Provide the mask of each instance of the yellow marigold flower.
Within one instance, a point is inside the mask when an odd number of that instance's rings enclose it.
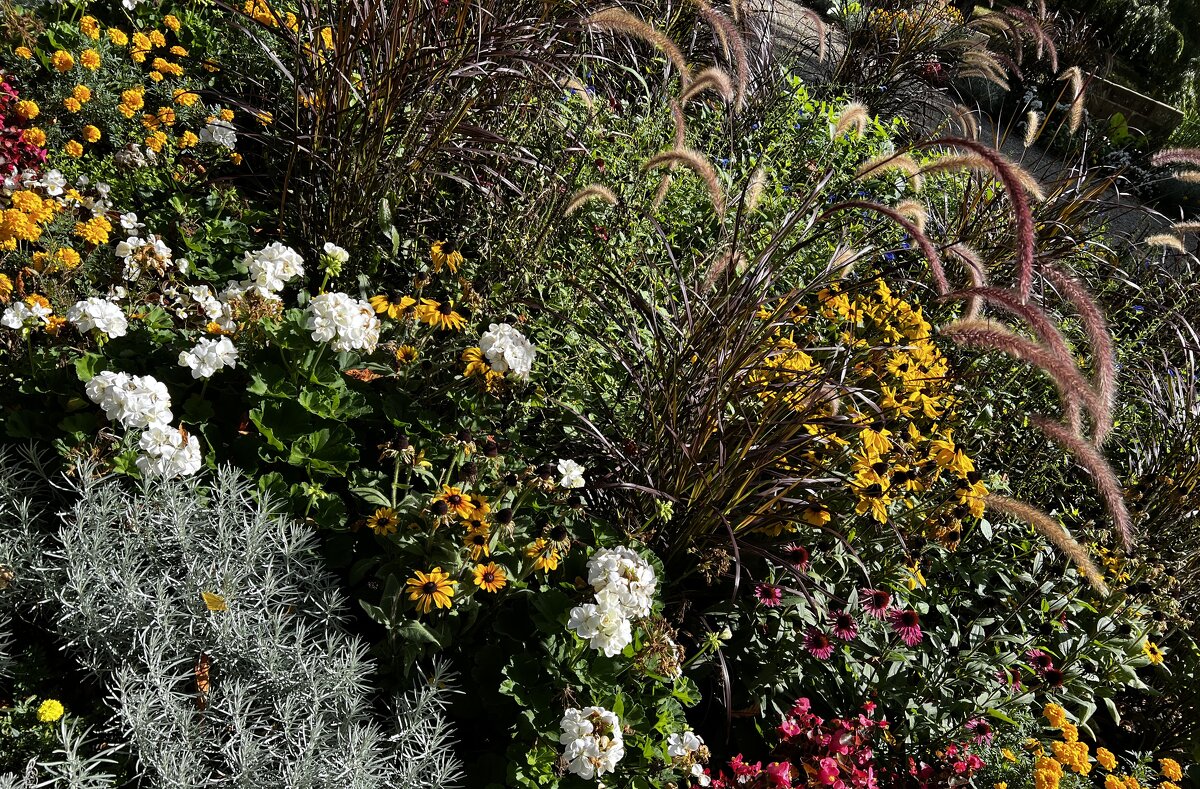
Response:
[[[65,711],[64,707],[59,701],[52,699],[47,699],[41,703],[37,711],[38,722],[49,723],[57,721],[62,717]]]
[[[1050,702],[1045,705],[1042,714],[1054,728],[1059,728],[1067,721],[1065,709],[1056,703]]]
[[[1176,784],[1171,781],[1164,781],[1159,785],[1158,789],[1180,789],[1180,787]]]
[[[19,57],[27,60],[33,58],[33,52],[28,47],[20,46],[13,51]]]
[[[163,21],[164,25],[173,32],[178,33],[182,26],[180,20],[172,14],[164,16]]]
[[[236,165],[240,165],[243,160],[242,154],[236,152],[232,152],[229,156],[231,162]]]
[[[295,13],[289,11],[285,13],[284,20],[284,26],[289,30],[293,32],[297,32],[299,28],[299,21]]]
[[[156,29],[150,31],[149,38],[153,45],[157,47],[165,47],[167,43],[164,34]]]
[[[99,23],[97,19],[89,15],[84,15],[79,22],[79,27],[82,33],[93,40],[99,40],[101,32]]]
[[[73,269],[79,266],[81,262],[81,257],[77,251],[69,247],[63,247],[58,250],[55,256],[58,263],[68,270]]]
[[[429,613],[434,606],[438,608],[450,608],[457,581],[449,580],[449,574],[445,572],[439,567],[435,567],[428,574],[417,570],[413,577],[406,581],[410,600],[417,602],[417,609],[420,614]]]
[[[108,28],[106,31],[106,35],[111,43],[116,46],[123,47],[129,43],[129,37],[125,32],[117,28]]]
[[[177,118],[175,111],[169,107],[165,106],[159,108],[156,113],[157,120],[161,123],[168,126],[172,125],[176,122]]]
[[[1124,789],[1124,782],[1114,774],[1105,775],[1104,789]]]
[[[1016,762],[1017,758],[1015,754],[1011,749],[1007,748],[1001,748],[1001,753],[1003,757],[1007,760],[1011,762]]]
[[[1107,771],[1113,770],[1116,765],[1115,755],[1110,751],[1105,748],[1101,747],[1096,750],[1095,758],[1098,764]]]
[[[8,303],[11,297],[13,290],[13,282],[6,274],[0,273],[0,303]]]
[[[31,120],[37,117],[40,113],[40,109],[34,101],[28,100],[22,100],[17,102],[16,107],[16,115],[23,120]]]
[[[91,89],[84,85],[76,85],[72,92],[72,96],[81,103],[86,103],[91,100],[92,94]]]
[[[194,92],[182,89],[176,89],[173,94],[173,99],[176,104],[187,107],[193,106],[199,99],[199,95]]]
[[[234,113],[232,109],[224,108],[219,111],[219,116],[223,121],[230,122],[234,120]]]
[[[63,105],[69,112],[74,113],[80,111],[82,107],[81,103],[73,97],[68,97],[63,100]]]
[[[198,143],[198,136],[190,131],[185,131],[179,138],[178,143],[179,149],[186,149],[192,147]]]
[[[1058,727],[1061,731],[1064,742],[1071,743],[1078,742],[1078,730],[1076,726],[1069,722],[1064,722]]]
[[[89,124],[84,126],[82,130],[82,135],[87,143],[94,143],[100,140],[102,135],[100,130],[98,127]]]
[[[106,244],[113,226],[104,216],[96,216],[84,222],[76,223],[74,230],[75,235],[94,245]]]
[[[161,131],[155,131],[145,139],[145,144],[147,148],[157,153],[161,152],[168,140],[167,135]]]
[[[78,158],[82,156],[83,152],[83,147],[81,143],[73,139],[67,142],[64,147],[64,152],[69,156],[73,158]]]
[[[29,127],[23,131],[22,136],[25,142],[40,148],[45,146],[47,140],[45,132],[41,128],[35,127]]]
[[[321,41],[325,49],[330,50],[334,50],[333,32],[330,27],[324,27],[320,32]]]
[[[63,50],[58,50],[51,56],[51,64],[53,68],[61,73],[69,72],[74,66],[74,59],[71,54]]]
[[[131,119],[137,113],[135,109],[123,103],[118,105],[117,110],[125,117]]]
[[[993,789],[1008,789],[1008,786],[1006,782],[998,782],[993,785]]]
[[[1159,759],[1160,771],[1164,777],[1172,781],[1178,781],[1183,779],[1181,766],[1176,760],[1164,757]]]
[[[1063,773],[1062,767],[1054,758],[1040,757],[1035,761],[1034,777],[1035,789],[1058,789]]]
[[[144,105],[144,88],[138,86],[126,90],[121,93],[121,103],[136,110],[141,109]]]
[[[273,122],[273,114],[267,111],[260,111],[255,113],[255,118],[260,125],[267,126]]]
[[[219,67],[214,61],[210,60],[206,60],[202,62],[202,67],[207,71],[211,73],[216,73],[220,71]]]
[[[154,82],[160,82],[164,79],[164,75],[160,72],[156,70],[149,72],[148,77]]]
[[[185,57],[189,54],[188,50],[181,46],[175,45],[170,48],[169,52],[174,55],[178,57]]]

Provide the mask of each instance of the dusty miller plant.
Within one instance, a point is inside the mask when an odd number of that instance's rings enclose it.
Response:
[[[219,470],[210,481],[151,482],[134,491],[116,479],[94,479],[87,468],[80,468],[74,502],[63,514],[60,530],[39,566],[40,603],[52,611],[59,636],[84,666],[107,679],[114,723],[136,758],[143,785],[180,787],[438,787],[452,785],[460,773],[442,711],[451,677],[441,665],[416,689],[396,701],[386,725],[372,708],[368,645],[344,629],[345,601],[321,563],[312,530],[283,516],[273,502],[256,497],[252,484],[230,467]],[[96,783],[67,782],[53,785],[92,786]],[[41,786],[35,777],[18,786]]]

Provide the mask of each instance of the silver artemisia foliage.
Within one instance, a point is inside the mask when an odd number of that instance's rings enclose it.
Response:
[[[372,709],[368,645],[344,629],[346,601],[322,566],[313,530],[285,516],[234,469],[222,468],[207,483],[198,479],[150,483],[133,492],[126,481],[91,479],[87,469],[80,469],[76,502],[66,514],[41,574],[42,603],[54,611],[59,636],[85,666],[109,678],[116,725],[136,759],[146,786],[180,789],[231,787],[251,789],[368,789],[453,786],[461,775],[443,710],[451,678],[441,665],[396,703],[387,722]],[[209,611],[201,592],[222,596],[228,610]],[[202,654],[208,663],[207,693],[201,691],[196,677]]]

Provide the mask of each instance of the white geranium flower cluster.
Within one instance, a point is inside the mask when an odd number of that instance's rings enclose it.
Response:
[[[673,733],[668,736],[667,743],[667,754],[678,767],[687,772],[696,779],[698,786],[710,786],[711,778],[704,773],[703,762],[707,761],[709,753],[701,738],[691,730],[680,733]]]
[[[511,373],[516,377],[525,381],[529,379],[536,352],[535,348],[524,335],[507,323],[490,324],[488,331],[481,335],[479,347],[488,360],[493,370],[502,373]]]
[[[135,462],[143,475],[169,478],[193,474],[200,468],[202,460],[198,440],[190,436],[183,427],[171,427],[172,413],[169,393],[163,384],[151,376],[133,376],[123,373],[107,371],[96,374],[85,386],[87,397],[102,407],[109,419],[118,422],[126,428],[145,428],[138,445],[142,452]]]
[[[256,288],[263,297],[271,298],[284,289],[286,283],[304,273],[303,260],[297,252],[289,247],[278,242],[273,242],[259,251],[245,253],[243,261],[247,268],[250,276],[249,280],[240,283],[244,289]]]
[[[586,603],[571,609],[567,626],[592,647],[610,657],[617,655],[632,641],[632,619],[649,616],[657,579],[653,568],[635,552],[624,547],[613,549],[600,549],[589,560],[589,581],[596,593],[594,603]]]
[[[119,306],[106,299],[93,297],[79,301],[68,310],[67,318],[81,332],[87,332],[94,329],[112,338],[120,337],[126,334],[128,326],[127,319]]]
[[[571,708],[566,710],[560,723],[561,728],[560,743],[565,746],[564,756],[568,764],[567,770],[585,779],[592,779],[613,771],[624,754],[624,748],[620,722],[614,713],[601,707],[591,706],[581,709]]]
[[[214,116],[200,133],[199,140],[203,143],[212,143],[232,150],[236,148],[237,138],[236,130],[231,122],[226,121],[219,117],[219,108],[214,112]]]
[[[137,281],[144,272],[152,272],[158,276],[164,276],[172,266],[177,267],[180,273],[186,273],[188,262],[182,258],[177,261],[173,260],[173,251],[159,236],[151,234],[144,238],[139,237],[135,227],[124,241],[118,242],[113,253],[124,262],[123,277],[126,281]]]
[[[198,440],[187,433],[182,427],[174,428],[164,424],[155,424],[148,427],[143,433],[139,441],[139,447],[143,453],[135,460],[139,471],[146,476],[159,476],[166,478],[190,475],[198,471],[202,463]]]
[[[86,385],[85,390],[89,399],[101,406],[109,420],[118,422],[126,428],[145,428],[155,424],[169,424],[172,419],[170,396],[164,384],[151,376],[133,376],[123,373],[105,371],[97,374]]]
[[[558,459],[557,466],[560,476],[558,485],[563,488],[574,489],[583,488],[585,485],[584,475],[586,468],[574,460],[566,459]]]
[[[15,302],[8,306],[0,317],[0,325],[13,329],[24,329],[28,324],[40,322],[44,325],[48,325],[53,311],[41,301],[34,298],[27,298],[24,300]]]
[[[184,351],[179,354],[178,365],[190,368],[193,379],[207,379],[225,367],[236,368],[238,353],[237,349],[227,337],[223,336],[217,339],[203,338],[189,351]]]
[[[380,324],[373,309],[366,301],[355,299],[344,293],[325,293],[315,297],[309,302],[305,327],[311,331],[313,341],[328,342],[335,351],[365,350],[373,351],[378,341]]]

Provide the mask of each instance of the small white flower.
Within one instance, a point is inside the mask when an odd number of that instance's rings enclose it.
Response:
[[[64,193],[67,181],[60,171],[55,169],[48,172],[42,177],[41,182],[48,196],[58,196]]]
[[[137,214],[133,212],[129,212],[119,216],[119,222],[122,228],[132,233],[136,233],[137,230],[145,227],[144,223],[139,222]]]
[[[350,258],[349,252],[343,248],[331,242],[325,242],[323,246],[323,255],[333,261],[340,264],[344,264],[348,262]]]
[[[217,339],[203,338],[189,351],[180,352],[178,362],[180,366],[190,367],[193,379],[207,379],[225,367],[236,368],[238,351],[228,337],[221,337]]]
[[[564,488],[575,489],[584,487],[585,483],[583,475],[586,470],[582,465],[573,460],[567,459],[558,459],[557,468],[561,476],[558,485]]]
[[[703,744],[702,739],[691,730],[680,733],[673,733],[668,736],[667,745],[667,754],[672,758],[685,758],[698,751]]]
[[[67,319],[77,327],[80,332],[86,332],[95,329],[112,338],[123,336],[127,331],[127,320],[120,307],[105,299],[92,297],[78,302],[67,311]]]
[[[165,424],[153,424],[144,431],[139,441],[139,448],[143,451],[136,461],[137,468],[144,476],[170,478],[194,474],[201,467],[202,461],[198,439],[190,435],[181,427],[175,428]]]
[[[580,709],[570,708],[566,710],[560,722],[562,733],[558,741],[565,746],[564,757],[568,764],[567,770],[589,780],[614,770],[624,754],[623,738],[620,721],[614,713],[601,707],[592,706]]]
[[[596,603],[577,606],[569,614],[568,627],[582,639],[587,640],[591,648],[601,651],[608,657],[612,657],[620,653],[632,640],[632,628],[621,601],[612,590],[605,590],[596,595]]]
[[[479,348],[488,360],[493,370],[503,373],[510,372],[516,377],[525,380],[529,379],[536,352],[535,348],[524,335],[507,323],[489,325],[489,330],[481,335]]]
[[[380,325],[373,308],[366,301],[355,299],[343,293],[327,293],[316,296],[309,302],[305,327],[311,331],[313,341],[328,342],[334,350],[341,352],[353,350],[373,351],[378,341]]]
[[[201,132],[199,136],[200,142],[211,143],[233,150],[236,146],[237,138],[236,132],[232,124],[216,116]]]
[[[282,291],[289,281],[304,274],[303,259],[295,250],[279,242],[274,242],[259,250],[245,253],[243,260],[251,279],[241,284],[247,289],[252,286],[258,289],[264,296]]]
[[[0,319],[0,324],[7,328],[18,329],[24,328],[28,323],[35,323],[39,321],[46,325],[50,324],[49,319],[52,314],[50,309],[31,299],[15,302],[6,308]]]
[[[588,581],[599,594],[609,592],[619,601],[625,615],[632,618],[649,616],[657,581],[653,567],[637,553],[625,546],[612,549],[600,549],[588,561]]]
[[[164,385],[151,376],[133,376],[123,373],[104,371],[93,377],[84,387],[89,399],[101,406],[110,420],[117,421],[127,428],[143,428],[157,424],[164,425],[169,423],[172,418],[169,393]]]

